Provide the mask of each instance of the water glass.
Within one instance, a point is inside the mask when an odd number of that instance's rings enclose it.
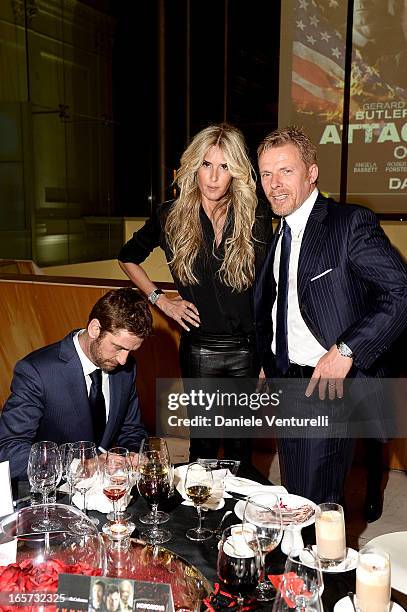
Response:
[[[245,535],[249,534],[250,538],[249,544],[253,546],[258,543],[260,550],[261,569],[262,568],[260,579],[256,591],[256,596],[259,601],[271,601],[275,596],[276,592],[271,582],[266,579],[266,570],[265,563],[266,555],[274,550],[281,541],[283,532],[282,519],[279,499],[276,495],[268,493],[259,493],[253,495],[248,498],[245,506],[243,518],[243,527],[253,527],[255,532],[255,538],[251,536],[249,531],[244,531]]]
[[[42,441],[33,444],[31,448],[28,461],[27,474],[32,491],[36,492],[40,491],[43,498],[43,518],[32,527],[36,531],[47,531],[59,529],[59,523],[52,521],[49,517],[48,505],[50,492],[55,490],[60,480],[62,471],[61,460],[58,447],[53,441]]]
[[[312,606],[317,603],[323,591],[324,587],[323,577],[320,562],[318,557],[310,547],[299,549],[293,549],[288,556],[285,565],[284,572],[280,589],[296,610],[304,610],[313,609]]]

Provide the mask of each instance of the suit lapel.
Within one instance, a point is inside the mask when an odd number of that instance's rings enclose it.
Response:
[[[320,254],[326,238],[327,228],[324,222],[327,214],[327,200],[320,193],[312,210],[305,228],[300,253],[298,268],[298,299],[301,304],[303,294],[315,272],[318,268],[318,263],[320,259]]]
[[[276,287],[273,270],[274,258],[275,250],[278,242],[280,226],[280,223],[274,234],[271,242],[270,247],[265,259],[258,278],[255,289],[255,302],[256,308],[259,308],[261,303],[265,298],[272,303],[274,302],[275,294],[275,287]]]

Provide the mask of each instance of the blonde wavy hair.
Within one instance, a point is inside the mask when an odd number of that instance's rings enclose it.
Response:
[[[200,219],[201,193],[198,185],[197,174],[209,149],[213,146],[219,146],[223,153],[232,179],[227,193],[214,209],[214,217],[226,214],[232,209],[233,219],[233,233],[225,242],[225,254],[219,273],[224,284],[239,292],[246,290],[253,284],[255,259],[252,230],[254,224],[257,202],[254,170],[249,160],[243,135],[238,129],[227,124],[208,126],[197,134],[181,157],[181,164],[174,181],[179,190],[179,195],[171,208],[165,224],[166,238],[172,253],[172,258],[169,264],[173,273],[184,286],[198,284],[198,279],[194,271],[194,264],[200,249],[203,245],[203,234]]]

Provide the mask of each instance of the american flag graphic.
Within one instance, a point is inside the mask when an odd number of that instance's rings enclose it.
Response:
[[[295,29],[293,45],[292,97],[298,112],[318,114],[330,122],[342,120],[344,79],[346,23],[346,4],[337,0],[295,0]],[[387,101],[405,94],[405,90],[386,83],[385,75],[381,75],[377,67],[366,63],[360,50],[354,47],[352,58],[351,87],[351,112],[357,110],[368,101]]]

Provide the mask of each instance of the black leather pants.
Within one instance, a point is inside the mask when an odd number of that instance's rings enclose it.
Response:
[[[181,337],[180,350],[180,363],[183,378],[256,378],[259,372],[253,338],[249,336],[234,336],[206,334],[195,334],[191,337],[184,333]],[[217,458],[220,442],[218,438],[190,438],[190,461],[195,461],[198,457],[207,458]],[[226,438],[223,440],[224,454],[225,458],[249,462],[251,458],[251,439],[236,439]]]

